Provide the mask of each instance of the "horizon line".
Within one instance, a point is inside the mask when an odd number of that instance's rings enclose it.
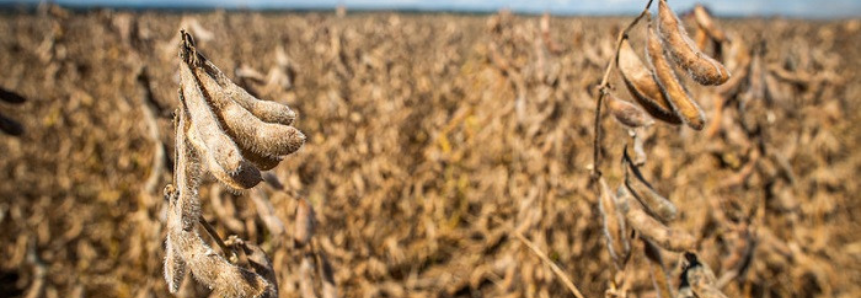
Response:
[[[61,7],[76,11],[84,11],[102,9],[113,9],[139,11],[169,11],[174,12],[197,11],[215,11],[219,10],[234,11],[281,12],[334,12],[336,8],[343,5],[348,12],[352,11],[365,13],[372,12],[427,13],[474,14],[492,14],[502,10],[509,10],[513,13],[524,15],[539,15],[546,13],[555,16],[594,16],[598,17],[631,16],[638,14],[642,9],[637,7],[617,9],[595,8],[577,8],[566,6],[555,9],[542,8],[537,5],[528,6],[496,5],[489,4],[481,5],[474,4],[460,5],[443,5],[431,3],[393,3],[381,4],[363,3],[348,5],[341,3],[335,5],[322,3],[257,3],[253,5],[246,3],[223,3],[216,5],[208,0],[186,2],[182,3],[163,1],[153,1],[146,4],[137,2],[109,3],[104,0],[97,0],[70,2],[66,0],[51,1],[17,0],[0,0],[0,10],[8,11],[18,9],[32,10],[45,3],[55,4]],[[781,13],[777,12],[767,13],[758,13],[722,12],[712,10],[714,16],[722,18],[777,18],[823,20],[858,19],[858,15],[850,11],[841,13]],[[689,11],[690,7],[683,7],[680,11],[684,12]]]

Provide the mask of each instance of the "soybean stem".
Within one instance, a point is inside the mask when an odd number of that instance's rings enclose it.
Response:
[[[598,97],[596,103],[594,128],[593,155],[593,164],[591,177],[593,181],[597,181],[602,175],[600,168],[601,160],[600,151],[601,131],[602,107],[605,96],[609,87],[609,78],[618,57],[622,42],[626,39],[629,31],[645,16],[649,14],[649,8],[654,0],[649,0],[642,12],[630,23],[618,35],[613,59],[608,64],[606,68],[601,82],[598,87]]]
[[[545,263],[550,266],[551,269],[557,277],[559,277],[563,283],[572,293],[575,297],[580,298],[585,298],[582,294],[569,278],[565,274],[549,257],[534,244],[523,236],[518,230],[514,230],[514,236],[524,244],[531,250]]]
[[[221,249],[224,254],[230,258],[236,255],[236,251],[229,249],[225,243],[217,233],[212,225],[208,223],[205,218],[201,215],[198,220],[203,227],[210,236],[217,244]]]

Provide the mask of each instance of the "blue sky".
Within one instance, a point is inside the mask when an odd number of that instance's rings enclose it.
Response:
[[[129,7],[143,8],[152,7],[169,7],[173,8],[186,7],[204,8],[208,7],[261,9],[274,8],[330,9],[341,3],[350,8],[375,9],[393,9],[465,11],[493,11],[506,7],[518,12],[537,13],[548,11],[555,14],[601,15],[632,14],[638,12],[645,3],[645,0],[537,0],[523,1],[501,0],[359,0],[137,0],[53,0],[59,4],[83,7],[96,6]],[[683,10],[689,9],[695,2],[704,3],[720,16],[767,16],[778,15],[796,17],[827,18],[835,17],[846,18],[861,18],[861,0],[681,0],[674,0],[670,2],[674,9]],[[38,3],[40,0],[0,0],[0,4],[13,4],[20,3],[29,4]]]

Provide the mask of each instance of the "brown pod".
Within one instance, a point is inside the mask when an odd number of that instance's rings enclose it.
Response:
[[[291,125],[296,117],[295,112],[286,105],[271,101],[260,100],[250,94],[244,89],[236,85],[213,64],[209,61],[204,59],[201,65],[206,72],[210,74],[223,89],[225,96],[235,101],[252,114],[263,121],[269,123],[275,123],[285,125]]]
[[[265,157],[273,158],[290,154],[296,151],[304,144],[305,136],[294,127],[275,123],[269,123],[262,121],[229,97],[225,91],[212,76],[201,68],[197,68],[195,72],[209,100],[213,105],[219,117],[227,131],[241,147]]]
[[[199,172],[199,167],[189,141],[186,136],[190,128],[189,117],[186,109],[181,108],[176,110],[176,119],[174,123],[175,137],[175,161],[173,177],[174,188],[172,187],[170,204],[180,210],[180,226],[183,231],[191,231],[197,222],[200,215],[200,205],[198,201],[197,193]],[[185,102],[180,91],[180,95],[181,102]]]
[[[277,297],[278,287],[276,275],[273,266],[272,262],[263,250],[258,246],[245,241],[244,241],[239,244],[240,247],[247,256],[249,265],[253,271],[262,277],[271,285],[270,292],[271,298]]]
[[[299,283],[299,293],[301,293],[300,297],[307,298],[316,298],[318,297],[315,291],[314,280],[313,278],[314,268],[312,264],[313,259],[310,254],[306,254],[302,260],[298,269]]]
[[[625,100],[620,99],[611,93],[606,94],[607,103],[606,107],[616,120],[625,125],[631,128],[644,127],[650,126],[654,124],[654,120],[639,107]]]
[[[0,113],[0,131],[9,135],[14,136],[21,136],[24,132],[24,128],[21,124],[16,121],[6,117]]]
[[[763,59],[761,49],[755,49],[749,66],[750,72],[750,77],[749,77],[747,93],[751,99],[764,99],[766,91],[765,80],[765,72],[762,60]]]
[[[198,87],[197,81],[188,64],[184,62],[180,66],[182,97],[181,97],[190,117],[190,127],[197,130],[203,144],[211,154],[218,165],[222,167],[224,171],[231,173],[236,172],[239,168],[242,160],[242,156],[239,149],[230,137],[222,130],[218,121],[206,101],[202,92]]]
[[[303,247],[309,243],[314,233],[316,222],[315,213],[312,206],[304,198],[300,198],[297,205],[295,219],[294,241],[298,247]]]
[[[622,270],[629,259],[630,253],[630,244],[626,236],[627,235],[624,216],[622,212],[616,208],[616,198],[603,177],[599,181],[600,192],[599,197],[599,209],[602,215],[603,223],[603,231],[607,246],[611,256],[618,270]]]
[[[244,144],[246,142],[236,142],[237,146],[239,147],[240,153],[245,160],[251,163],[260,170],[265,171],[269,170],[277,166],[283,159],[282,157],[277,157],[267,156],[258,153],[253,150]],[[227,134],[232,134],[233,130],[227,129]]]
[[[267,171],[272,169],[278,165],[283,159],[282,157],[270,157],[261,155],[254,152],[248,149],[240,148],[244,158],[262,171]]]
[[[728,35],[729,48],[728,51],[724,52],[724,61],[726,61],[726,68],[735,75],[735,73],[746,68],[750,62],[751,58],[751,53],[749,48],[744,40],[741,36],[733,35]]]
[[[719,290],[716,285],[716,278],[712,270],[705,263],[699,262],[695,254],[691,253],[685,253],[685,277],[693,293],[699,298],[726,298],[726,295]]]
[[[177,293],[186,275],[187,271],[186,264],[180,253],[176,251],[169,235],[168,236],[166,242],[166,252],[164,268],[164,275],[168,285],[169,292],[173,294]]]
[[[713,40],[720,43],[726,41],[726,35],[713,21],[711,16],[704,6],[697,4],[694,8],[694,16],[697,23],[699,27],[703,29]]]
[[[730,77],[729,73],[723,65],[700,51],[689,37],[681,22],[676,15],[670,8],[665,0],[659,0],[658,19],[658,29],[662,41],[667,45],[666,49],[677,65],[681,66],[695,81],[703,85],[718,85],[727,81]]]
[[[15,92],[1,88],[0,89],[0,101],[4,101],[13,104],[20,104],[26,102],[26,98],[22,96]]]
[[[671,124],[680,124],[682,121],[673,111],[672,107],[662,91],[653,72],[647,68],[632,47],[627,39],[623,39],[617,58],[617,65],[626,86],[630,93],[634,98],[651,116],[655,118]]]
[[[262,177],[260,171],[251,163],[244,160],[240,161],[240,166],[234,173],[229,173],[222,169],[215,158],[205,145],[200,134],[192,124],[187,133],[187,137],[197,153],[201,161],[206,165],[208,170],[216,179],[232,189],[249,189],[257,185],[262,181]]]
[[[648,181],[645,180],[638,168],[634,164],[625,150],[623,157],[630,170],[635,179],[630,179],[629,171],[626,168],[625,179],[625,185],[632,190],[635,197],[646,209],[647,212],[664,222],[669,222],[675,220],[677,216],[677,208],[674,203],[655,191]]]
[[[656,75],[659,84],[664,92],[665,97],[667,98],[677,115],[690,127],[696,130],[700,130],[704,127],[705,121],[705,116],[703,111],[691,97],[679,80],[669,62],[666,58],[662,42],[655,33],[651,23],[649,23],[647,34],[647,55]]]
[[[770,102],[774,103],[778,103],[783,102],[789,98],[789,96],[782,87],[775,76],[769,72],[766,72],[764,79],[765,84],[766,88],[766,97]]]
[[[335,283],[334,274],[332,266],[328,259],[324,253],[318,253],[317,256],[318,269],[318,273],[321,278],[322,287],[321,292],[321,298],[335,298],[339,297],[337,287]]]
[[[728,35],[729,50],[724,53],[724,59],[727,69],[733,73],[733,76],[726,82],[716,88],[717,92],[725,97],[732,97],[739,93],[743,84],[748,81],[751,58],[750,51],[744,41],[740,36]]]
[[[624,211],[627,222],[645,238],[653,242],[663,248],[671,251],[678,252],[693,250],[696,245],[696,239],[691,235],[682,231],[668,227],[655,219],[645,212],[640,204],[634,199],[630,193],[630,188],[626,191],[621,193],[617,193],[619,199],[626,202],[627,208],[621,209]]]
[[[633,164],[637,166],[641,166],[645,164],[648,160],[648,156],[645,150],[644,145],[645,140],[648,138],[647,133],[644,129],[635,130],[633,137],[633,147],[634,153]]]

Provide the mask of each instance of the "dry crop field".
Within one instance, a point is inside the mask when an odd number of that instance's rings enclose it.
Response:
[[[205,297],[218,294],[187,277],[172,295],[164,278],[168,208],[162,189],[172,180],[175,161],[174,114],[179,104],[181,27],[196,37],[196,47],[234,82],[257,97],[289,105],[298,115],[292,125],[306,135],[305,145],[263,176],[268,180],[245,192],[231,192],[206,174],[200,177],[201,214],[220,236],[236,235],[268,254],[281,297],[331,297],[333,287],[341,297],[567,297],[573,295],[551,263],[587,297],[657,297],[643,246],[632,242],[632,254],[623,271],[617,270],[604,238],[599,197],[591,180],[596,87],[614,56],[616,36],[633,18],[552,18],[542,27],[541,16],[362,13],[267,13],[233,12],[176,13],[97,11],[76,13],[53,8],[31,13],[0,14],[0,86],[27,99],[22,105],[0,103],[0,116],[19,122],[25,131],[19,136],[0,136],[0,297]],[[678,207],[678,218],[668,224],[695,237],[698,259],[712,268],[726,297],[861,297],[861,210],[857,177],[861,172],[859,112],[861,101],[861,21],[811,21],[772,19],[716,19],[720,27],[750,45],[763,80],[742,85],[739,98],[721,101],[716,88],[688,85],[708,118],[705,131],[658,123],[639,134],[648,159],[639,172]],[[615,189],[626,174],[621,151],[632,139],[612,116],[602,118],[602,176]],[[678,286],[683,254],[662,252],[672,285]],[[631,42],[642,56],[646,24],[631,29]],[[617,98],[631,99],[615,71],[608,80]],[[312,239],[304,240],[310,206],[317,217]]]

